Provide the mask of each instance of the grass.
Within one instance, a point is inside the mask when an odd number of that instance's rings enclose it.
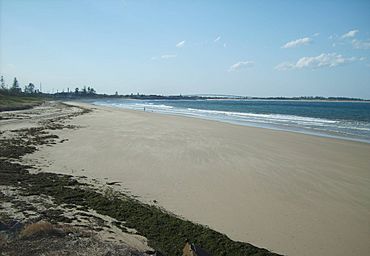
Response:
[[[203,248],[213,255],[226,255],[230,256],[243,255],[277,255],[265,249],[256,247],[248,243],[233,241],[223,234],[213,230],[206,226],[200,225],[181,218],[152,205],[145,204],[131,197],[117,193],[109,189],[104,191],[98,191],[79,182],[73,176],[50,173],[42,173],[32,174],[27,170],[33,167],[17,163],[11,160],[20,159],[24,155],[37,150],[38,145],[53,143],[57,138],[48,134],[47,127],[52,124],[59,129],[66,128],[63,124],[52,122],[40,128],[23,129],[14,131],[18,136],[11,138],[5,138],[1,140],[2,149],[0,153],[0,185],[7,185],[17,187],[22,190],[24,195],[45,195],[53,197],[55,202],[59,204],[65,204],[85,209],[92,209],[101,214],[109,216],[119,221],[115,225],[124,231],[128,228],[133,228],[148,239],[149,245],[157,251],[159,255],[181,255],[184,244],[187,239]],[[48,211],[45,216],[51,223],[64,222],[70,221],[59,212]],[[29,226],[28,234],[48,229],[47,225],[39,223],[36,227]]]
[[[46,100],[44,99],[39,97],[23,96],[16,96],[4,95],[0,94],[0,112],[3,111],[19,110],[28,109],[41,104]]]
[[[95,233],[83,228],[76,228],[70,225],[55,225],[45,222],[40,222],[28,225],[22,231],[12,232],[12,236],[0,234],[0,255],[34,256],[43,255],[55,256],[68,255],[78,255],[82,256],[99,255],[122,256],[143,256],[148,254],[141,253],[129,247],[125,244],[120,244],[103,240]],[[26,236],[21,235],[27,231]]]
[[[21,238],[30,238],[34,236],[42,235],[46,235],[50,236],[57,235],[57,236],[62,234],[61,230],[54,227],[51,223],[44,221],[40,221],[38,222],[29,224],[24,227],[20,234]]]

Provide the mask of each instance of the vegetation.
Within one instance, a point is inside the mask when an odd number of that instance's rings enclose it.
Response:
[[[19,110],[31,108],[44,102],[45,98],[45,95],[43,95],[37,90],[35,90],[34,84],[30,83],[24,87],[23,92],[22,90],[16,77],[15,77],[11,86],[10,87],[6,86],[5,81],[3,75],[0,78],[0,111]]]
[[[233,241],[226,236],[205,226],[193,223],[165,211],[155,206],[142,203],[134,198],[108,190],[100,191],[81,183],[71,176],[45,172],[31,174],[28,170],[33,168],[13,161],[21,159],[23,155],[36,151],[38,145],[55,143],[58,137],[48,132],[54,129],[74,128],[63,124],[57,120],[51,120],[41,127],[17,130],[12,131],[16,135],[11,138],[7,137],[0,140],[2,146],[0,152],[0,185],[13,186],[23,191],[23,195],[42,195],[51,196],[58,205],[67,205],[81,209],[92,209],[103,215],[107,215],[117,220],[116,226],[124,231],[128,228],[133,228],[140,234],[148,238],[150,246],[158,251],[158,255],[181,255],[186,238],[210,252],[213,256],[222,255],[277,255],[264,249],[259,248],[247,243]],[[68,219],[57,212],[51,212],[47,214],[49,222],[62,221],[67,223]],[[84,109],[81,113],[86,112]]]
[[[18,94],[22,92],[20,86],[19,88],[19,84],[16,78],[15,77],[12,85],[10,89],[9,88],[10,93],[14,94]]]
[[[5,95],[11,95],[16,96],[23,95],[40,94],[41,92],[34,87],[36,86],[32,83],[29,83],[29,84],[25,86],[23,92],[16,77],[14,79],[11,86],[7,86],[6,84],[3,76],[1,76],[0,79],[0,94]]]
[[[2,95],[0,92],[0,112],[2,111],[17,110],[28,109],[41,104],[43,103],[45,99],[39,96],[18,95]]]
[[[53,225],[48,222],[42,221],[39,222],[30,224],[25,226],[23,230],[21,231],[20,236],[24,238],[28,238],[34,236],[36,236],[42,234],[51,235],[60,233]]]
[[[48,93],[43,93],[41,90],[41,84],[38,90],[35,85],[31,82],[24,86],[23,92],[16,77],[14,79],[11,86],[7,86],[2,75],[0,78],[0,95],[19,96],[37,96],[50,97],[63,98],[74,97],[72,98],[81,97],[93,97],[96,95],[96,91],[93,87],[89,86],[84,86],[80,88],[76,87],[73,91],[68,88],[67,92],[61,91],[63,92],[58,92],[50,94]]]
[[[87,228],[77,228],[71,225],[67,224],[58,225],[43,221],[31,223],[23,227],[19,222],[17,228],[9,227],[5,227],[5,230],[1,230],[0,235],[0,255],[34,256],[43,255],[78,255],[82,256],[95,255],[124,256],[143,256],[148,254],[140,252],[123,244],[106,241]]]
[[[36,89],[36,86],[32,83],[28,83],[28,85],[25,85],[23,91],[16,77],[14,79],[11,86],[6,85],[3,75],[0,78],[0,111],[6,111],[28,109],[41,104],[48,99],[54,99],[77,98],[92,98],[97,96],[96,92],[94,88],[89,86],[88,87],[84,86],[80,89],[76,87],[74,91],[63,92],[52,94],[42,93],[40,89]]]

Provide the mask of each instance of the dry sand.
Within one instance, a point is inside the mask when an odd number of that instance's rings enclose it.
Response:
[[[69,138],[66,142],[42,149],[29,157],[31,161],[38,161],[44,170],[85,176],[122,182],[122,186],[145,201],[157,200],[160,206],[193,221],[207,225],[226,234],[233,239],[249,242],[276,252],[291,255],[370,255],[370,144],[312,136],[294,133],[241,126],[206,120],[94,106],[94,112],[73,119],[72,123],[84,126],[77,130],[59,131],[60,138]]]

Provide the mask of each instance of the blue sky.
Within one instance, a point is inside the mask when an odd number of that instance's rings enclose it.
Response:
[[[0,0],[1,5],[0,38],[0,71],[9,85],[16,76],[22,85],[32,82],[36,84],[42,83],[43,90],[48,92],[84,86],[93,86],[98,92],[113,93],[178,94],[227,94],[257,96],[296,96],[307,95],[340,96],[370,98],[370,1],[277,1],[152,1],[38,0]]]

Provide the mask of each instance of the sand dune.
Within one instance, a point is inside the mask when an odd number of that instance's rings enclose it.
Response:
[[[94,106],[95,112],[74,118],[72,122],[84,128],[76,130],[59,132],[60,136],[69,140],[52,147],[45,147],[28,158],[33,161],[38,161],[43,170],[88,176],[113,181],[122,181],[122,189],[127,189],[145,201],[157,200],[159,205],[190,220],[205,224],[228,235],[233,239],[245,241],[281,253],[291,255],[370,255],[370,217],[370,144],[318,137],[294,133],[247,127],[206,120]]]

